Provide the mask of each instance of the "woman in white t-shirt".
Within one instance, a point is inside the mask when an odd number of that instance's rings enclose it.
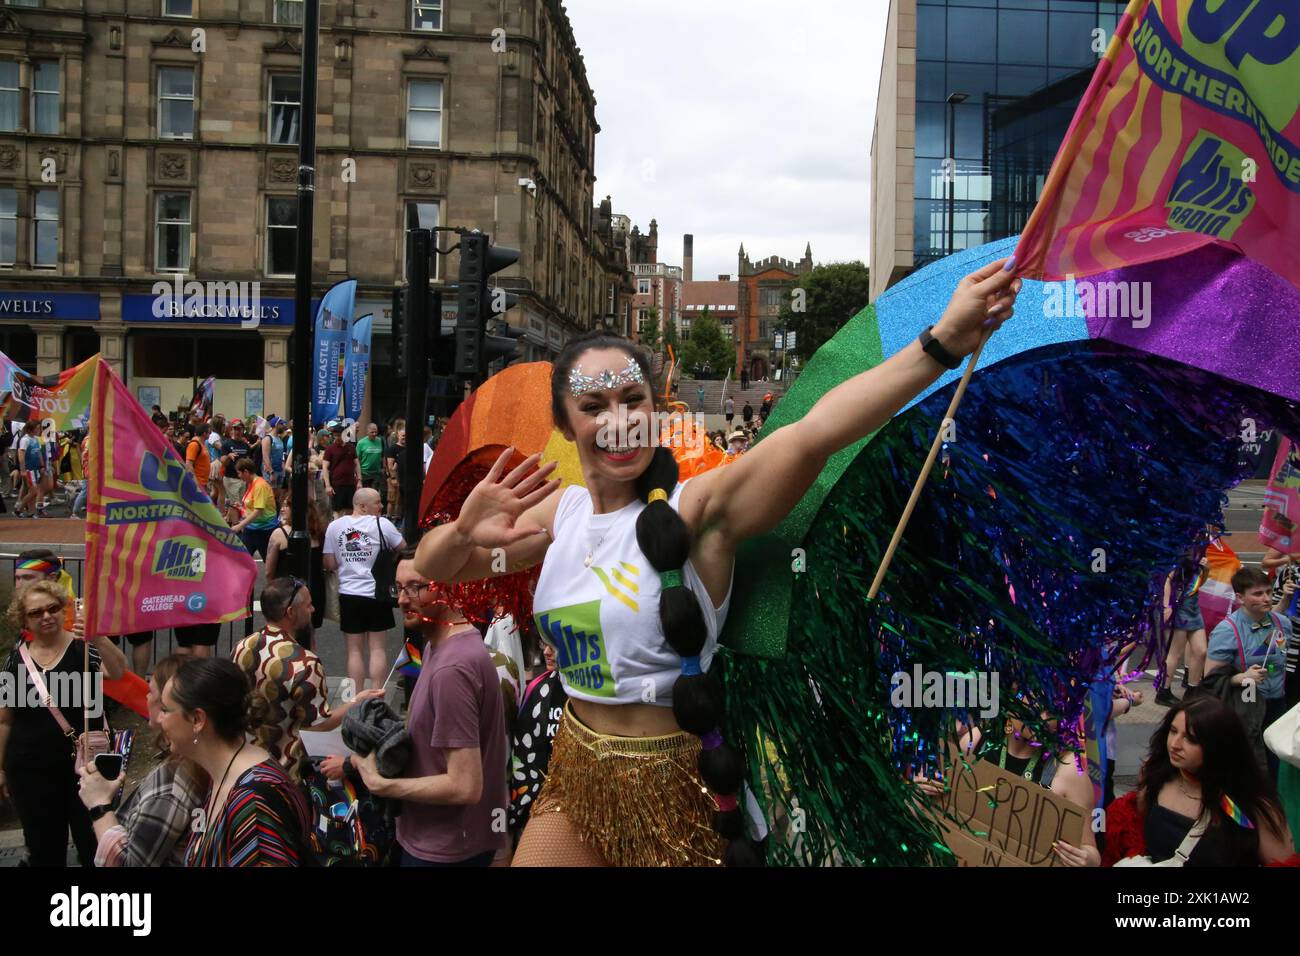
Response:
[[[386,677],[388,665],[385,646],[387,632],[393,625],[392,599],[389,594],[377,594],[372,570],[381,548],[396,551],[405,546],[402,535],[388,519],[381,516],[381,496],[376,489],[359,489],[353,497],[353,514],[332,520],[325,532],[323,558],[325,571],[338,574],[340,624],[347,642],[347,670],[357,692],[362,691],[367,672],[374,688],[381,688]],[[368,652],[368,661],[363,661],[363,646]]]
[[[707,671],[728,609],[736,551],[742,542],[774,528],[802,498],[832,455],[874,432],[1011,316],[1019,282],[1000,260],[963,279],[939,322],[895,355],[828,391],[802,419],[779,429],[732,463],[682,482],[670,450],[650,445],[648,421],[654,408],[649,357],[625,338],[600,333],[570,341],[554,363],[550,388],[555,425],[575,444],[585,484],[555,495],[560,481],[549,479],[559,462],[539,468],[536,454],[509,469],[515,450],[507,449],[464,501],[457,518],[429,531],[419,545],[415,569],[436,582],[475,581],[542,563],[532,605],[540,633],[555,649],[569,705],[556,736],[547,779],[516,851],[516,865],[695,865],[756,863],[761,859],[747,832],[737,800],[744,758],[721,738],[719,689]]]

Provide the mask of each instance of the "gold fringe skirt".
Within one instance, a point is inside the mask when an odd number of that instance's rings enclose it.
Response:
[[[714,801],[698,777],[697,763],[701,747],[700,738],[684,732],[665,736],[637,738],[601,735],[582,724],[566,702],[565,713],[555,737],[548,772],[533,813],[563,812],[587,845],[597,851],[609,865],[624,867],[721,866],[724,842],[713,828]]]

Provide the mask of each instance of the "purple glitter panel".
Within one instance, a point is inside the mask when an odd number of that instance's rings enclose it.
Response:
[[[1300,290],[1262,265],[1220,246],[1209,246],[1175,258],[1103,273],[1077,282],[1091,337],[1102,338],[1194,366],[1293,400],[1300,399]],[[1114,315],[1114,287],[1104,283],[1125,283],[1131,303],[1134,289],[1150,309],[1146,318],[1135,321],[1134,315]],[[1091,300],[1085,289],[1092,286]]]

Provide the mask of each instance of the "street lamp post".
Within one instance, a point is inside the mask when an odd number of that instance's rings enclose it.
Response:
[[[948,168],[944,170],[947,183],[947,231],[948,235],[947,254],[953,255],[955,248],[955,106],[968,100],[968,94],[961,92],[953,92],[947,97],[948,119]]]
[[[293,425],[294,454],[291,480],[293,529],[289,539],[289,566],[297,577],[307,581],[310,569],[310,540],[307,516],[308,500],[308,468],[312,446],[311,400],[313,319],[311,312],[313,215],[315,168],[319,14],[319,0],[305,0],[303,13],[299,160],[298,164],[294,331],[290,415]]]

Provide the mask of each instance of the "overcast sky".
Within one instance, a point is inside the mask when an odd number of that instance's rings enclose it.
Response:
[[[645,233],[652,218],[659,220],[659,261],[681,265],[683,233],[693,233],[696,280],[736,273],[740,242],[754,261],[774,254],[797,261],[810,241],[816,263],[868,259],[870,148],[888,2],[880,0],[700,0],[567,0],[566,6],[597,102],[595,202],[610,194],[615,212],[628,215]]]

